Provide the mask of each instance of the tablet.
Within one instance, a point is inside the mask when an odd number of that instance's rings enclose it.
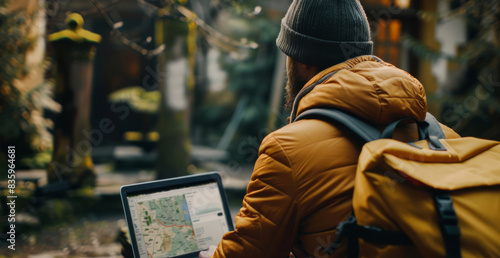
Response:
[[[174,257],[178,258],[191,257],[198,257],[199,252],[206,249],[211,245],[218,245],[224,233],[234,230],[225,192],[220,174],[216,172],[198,174],[121,186],[120,193],[135,258],[136,257]]]

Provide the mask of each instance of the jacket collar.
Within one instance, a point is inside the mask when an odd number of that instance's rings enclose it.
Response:
[[[350,59],[342,63],[333,66],[322,71],[309,80],[303,87],[294,100],[291,113],[289,118],[287,119],[288,123],[293,122],[297,115],[298,106],[301,99],[315,88],[315,86],[322,83],[329,78],[341,70],[345,69],[349,69],[360,63],[368,61],[383,62],[380,58],[372,55],[367,55],[363,56],[359,56],[355,58]]]
[[[307,82],[297,96],[292,107],[291,119],[292,123],[299,114],[309,109],[320,107],[337,109],[352,114],[373,124],[383,126],[401,118],[412,117],[419,121],[424,120],[427,110],[427,104],[425,90],[421,83],[415,78],[405,71],[400,69],[373,56],[360,56],[336,65],[322,71],[316,75]]]

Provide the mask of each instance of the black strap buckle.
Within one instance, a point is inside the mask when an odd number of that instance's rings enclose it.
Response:
[[[375,227],[358,225],[354,214],[351,214],[348,218],[337,225],[337,239],[329,246],[323,249],[329,256],[339,248],[343,238],[348,237],[347,249],[348,248],[348,257],[354,257],[357,255],[349,255],[350,254],[357,254],[357,245],[358,238],[362,238],[366,241],[376,244],[387,245],[410,245],[414,243],[411,240],[404,232],[390,231],[385,230]],[[349,250],[350,249],[356,249],[356,250]]]
[[[460,244],[460,229],[458,223],[458,218],[455,212],[452,201],[451,197],[448,192],[437,190],[433,192],[433,197],[436,210],[438,215],[438,219],[439,225],[445,246],[446,253],[446,257],[451,258],[461,257]]]
[[[327,254],[330,255],[337,250],[340,246],[343,239],[353,232],[353,228],[356,224],[356,219],[353,213],[347,219],[339,223],[337,227],[337,237],[335,241],[331,245],[326,248],[322,247]]]

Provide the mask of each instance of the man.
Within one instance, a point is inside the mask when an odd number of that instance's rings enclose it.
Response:
[[[225,234],[212,257],[287,257],[291,250],[296,257],[329,257],[324,251],[336,238],[336,226],[351,214],[351,202],[357,161],[362,145],[343,130],[323,121],[312,119],[293,121],[294,117],[308,109],[316,107],[331,107],[350,113],[383,128],[390,123],[404,117],[412,117],[424,121],[427,109],[425,91],[419,81],[407,73],[373,56],[368,23],[362,7],[357,0],[294,0],[283,20],[277,42],[277,47],[287,55],[287,106],[291,111],[292,122],[269,135],[263,140],[242,207],[236,219],[236,230]],[[417,139],[416,127],[410,124],[398,129],[394,137],[409,141]],[[443,126],[447,138],[459,136],[454,132]],[[333,254],[340,257],[345,256],[345,245]]]

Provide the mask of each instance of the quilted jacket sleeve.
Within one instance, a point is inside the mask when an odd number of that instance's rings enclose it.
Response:
[[[224,235],[213,257],[288,257],[295,239],[299,221],[299,216],[295,199],[296,189],[291,170],[291,165],[279,143],[271,134],[264,139],[259,151],[259,156],[254,168],[253,174],[243,201],[243,206],[235,219],[236,224],[235,231],[229,232]]]

